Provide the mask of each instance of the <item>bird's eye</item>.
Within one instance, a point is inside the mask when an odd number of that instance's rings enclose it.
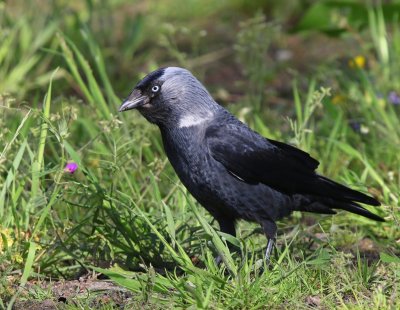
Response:
[[[153,93],[155,93],[159,91],[160,87],[158,85],[154,85],[151,90],[152,90]]]

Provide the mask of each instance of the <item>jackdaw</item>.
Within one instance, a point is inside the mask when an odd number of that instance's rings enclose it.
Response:
[[[266,254],[268,260],[275,241],[277,230],[276,221],[295,211],[302,211],[326,214],[335,214],[335,209],[346,210],[377,221],[385,221],[357,203],[377,206],[381,205],[376,199],[347,187],[316,173],[319,162],[303,151],[293,146],[261,136],[239,120],[224,108],[216,103],[204,86],[186,69],[175,67],[166,67],[152,72],[141,80],[122,104],[118,111],[137,109],[148,121],[157,125],[161,132],[164,148],[169,160],[183,184],[202,206],[206,208],[218,222],[222,232],[235,235],[235,222],[239,219],[256,222],[260,224],[268,240]]]

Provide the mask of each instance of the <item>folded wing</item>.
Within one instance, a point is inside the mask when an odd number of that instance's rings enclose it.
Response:
[[[212,157],[223,165],[231,174],[244,181],[251,184],[262,183],[282,192],[289,194],[299,193],[323,197],[345,202],[356,201],[372,205],[380,205],[376,199],[337,183],[316,173],[319,162],[303,151],[287,144],[262,137],[242,124],[233,124],[221,125],[217,124],[208,127],[205,134],[205,138]]]

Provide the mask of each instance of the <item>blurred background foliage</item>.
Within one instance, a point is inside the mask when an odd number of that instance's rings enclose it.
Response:
[[[348,297],[358,306],[389,307],[400,301],[394,294],[398,285],[399,224],[400,152],[400,35],[399,31],[400,5],[399,1],[319,1],[169,0],[159,1],[93,0],[89,1],[35,0],[35,1],[0,1],[0,296],[15,301],[31,278],[44,279],[55,278],[74,279],[90,270],[90,266],[111,267],[116,263],[137,273],[127,274],[118,269],[108,275],[115,281],[141,294],[136,300],[150,304],[172,295],[181,306],[189,305],[239,308],[244,305],[296,304],[310,296],[328,296],[322,306],[335,307]],[[251,266],[262,254],[265,238],[253,235],[258,225],[240,223],[239,238],[220,237],[207,223],[214,225],[206,212],[197,206],[181,185],[165,158],[157,129],[144,121],[137,112],[116,114],[120,102],[146,73],[162,66],[183,66],[192,71],[206,86],[217,101],[265,136],[294,144],[309,152],[321,161],[320,172],[376,196],[384,205],[374,211],[389,220],[381,226],[348,213],[331,217],[296,214],[280,224],[279,263],[272,273],[253,280]],[[253,252],[254,260],[227,253],[230,278],[214,265],[212,256],[226,251],[221,239],[239,245],[241,253]],[[379,266],[365,264],[356,253],[366,239],[371,248],[359,250]],[[348,291],[335,282],[341,269],[348,283],[359,289]],[[65,164],[72,161],[79,165],[74,175],[64,171]],[[327,270],[307,268],[301,262],[308,259]],[[235,289],[237,283],[249,288],[248,295]],[[298,278],[308,279],[309,286],[302,289]],[[353,253],[351,261],[336,250]],[[196,266],[198,259],[206,270],[203,274]],[[195,290],[186,284],[188,279],[197,285]]]

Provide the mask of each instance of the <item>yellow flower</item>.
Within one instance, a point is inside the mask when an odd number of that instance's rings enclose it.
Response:
[[[366,59],[365,57],[361,55],[357,55],[348,61],[348,64],[350,68],[357,69],[364,69],[366,65]]]
[[[338,94],[332,97],[332,104],[336,105],[344,103],[346,101],[346,97],[344,95]]]
[[[21,255],[18,253],[16,255],[15,253],[12,257],[12,261],[17,263],[21,263],[19,264],[23,263],[23,259]]]

